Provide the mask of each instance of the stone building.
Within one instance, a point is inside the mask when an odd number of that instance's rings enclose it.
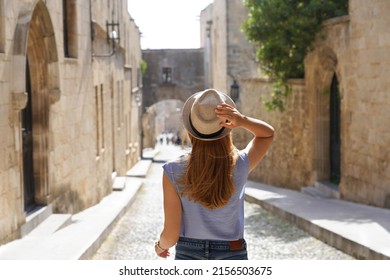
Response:
[[[204,58],[203,49],[168,49],[154,50],[149,49],[141,51],[143,58],[147,64],[147,69],[143,76],[143,106],[144,110],[143,119],[144,126],[143,131],[144,148],[154,146],[155,139],[160,134],[164,132],[170,132],[181,135],[182,131],[182,124],[180,121],[180,112],[183,105],[184,101],[194,93],[203,90],[205,86],[204,67],[203,60]]]
[[[239,98],[237,104],[242,113],[260,118],[272,124],[276,128],[275,140],[265,159],[252,173],[252,179],[277,186],[301,190],[320,192],[351,201],[390,209],[390,131],[389,127],[390,113],[390,82],[388,78],[390,59],[390,19],[387,15],[390,11],[390,2],[381,0],[369,1],[349,0],[349,14],[343,17],[328,20],[316,41],[314,50],[308,54],[305,60],[305,79],[290,81],[294,92],[286,101],[286,110],[282,112],[268,112],[264,109],[263,102],[270,98],[272,83],[254,68],[254,55],[245,39],[239,32],[242,18],[245,18],[245,8],[239,0],[215,0],[213,4],[204,11],[201,19],[203,42],[206,56],[206,76],[211,72],[210,86],[229,92],[232,76],[238,81],[240,88]],[[251,135],[238,130],[234,137],[238,146]]]
[[[201,46],[204,50],[205,76],[205,82],[207,87],[212,87],[229,94],[231,87],[235,82],[241,84],[243,79],[257,77],[259,73],[255,55],[255,49],[253,45],[248,42],[240,29],[241,25],[247,16],[247,10],[240,0],[214,0],[214,2],[201,11],[200,19],[201,37]]]
[[[112,191],[113,180],[122,175],[139,159],[140,152],[139,111],[142,95],[140,67],[141,60],[140,35],[138,28],[128,13],[126,1],[102,0],[79,1],[73,0],[54,1],[28,0],[20,1],[0,0],[0,132],[2,136],[0,143],[0,244],[16,239],[26,232],[26,222],[40,209],[61,213],[75,213],[95,204]]]

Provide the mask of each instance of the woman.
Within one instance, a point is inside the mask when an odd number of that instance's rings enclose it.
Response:
[[[159,240],[155,244],[156,255],[165,258],[170,255],[169,248],[176,244],[176,252],[175,259],[248,259],[244,237],[244,195],[245,185],[249,173],[261,161],[273,140],[274,130],[270,125],[260,120],[245,116],[236,109],[233,101],[228,96],[213,89],[209,89],[194,94],[185,102],[182,115],[184,125],[189,135],[192,147],[190,153],[167,163],[163,167],[164,227]],[[248,144],[244,150],[239,150],[232,144],[231,130],[238,127],[244,128],[252,133],[254,137]]]

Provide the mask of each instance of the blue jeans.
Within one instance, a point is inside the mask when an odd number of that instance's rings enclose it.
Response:
[[[246,260],[248,259],[245,240],[243,239],[239,241],[232,242],[226,241],[206,240],[194,239],[190,238],[180,237],[175,248],[176,252],[175,256],[175,260]]]

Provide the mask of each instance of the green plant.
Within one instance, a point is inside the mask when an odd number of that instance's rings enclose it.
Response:
[[[144,75],[147,69],[147,62],[143,59],[141,59],[140,66],[142,75]]]
[[[265,102],[266,108],[269,110],[279,109],[280,111],[284,110],[283,100],[292,92],[287,82],[291,78],[304,78],[304,59],[311,47],[317,33],[321,30],[322,22],[327,19],[347,14],[348,12],[348,0],[244,0],[244,4],[248,9],[248,17],[242,27],[244,33],[249,41],[253,43],[257,48],[256,56],[262,69],[271,79],[275,81],[271,100]]]

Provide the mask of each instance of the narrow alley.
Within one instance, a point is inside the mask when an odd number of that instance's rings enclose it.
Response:
[[[161,182],[162,178],[162,162],[175,157],[184,152],[180,147],[173,145],[159,145],[160,152],[155,158],[144,181],[143,186],[134,202],[123,217],[119,221],[103,243],[92,259],[103,260],[152,260],[159,259],[154,252],[154,241],[157,240],[163,225],[162,196]],[[249,259],[269,259],[280,260],[285,259],[294,260],[329,259],[342,260],[353,259],[352,257],[312,237],[300,229],[266,211],[256,204],[245,202],[245,238],[248,243],[248,253]],[[170,259],[174,259],[174,250],[172,250]]]

